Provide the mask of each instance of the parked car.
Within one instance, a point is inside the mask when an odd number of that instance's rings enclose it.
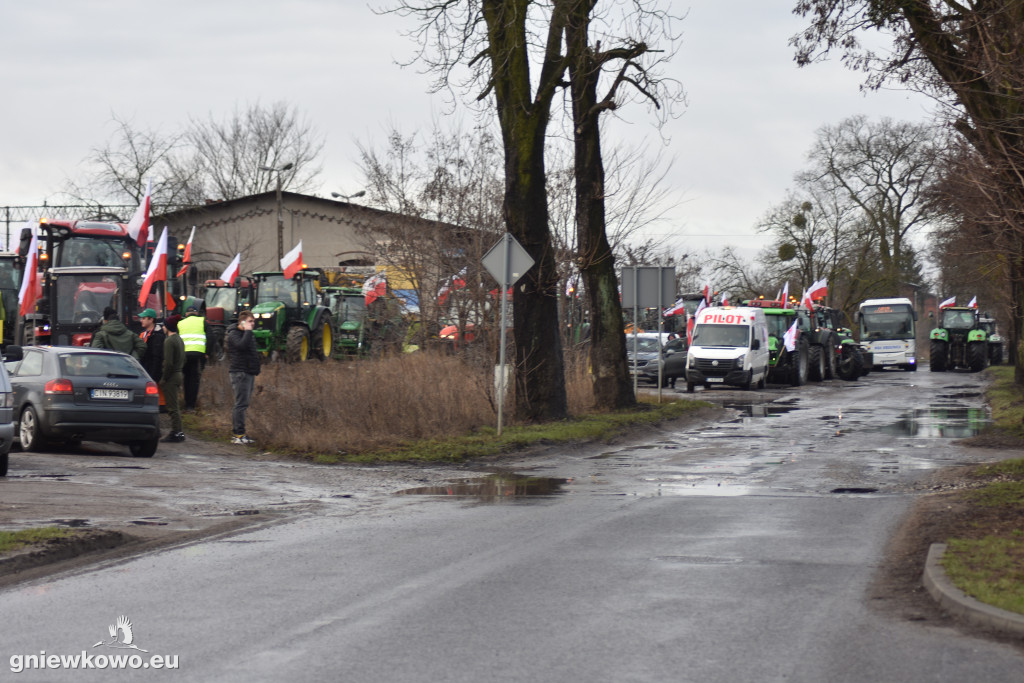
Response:
[[[654,333],[642,333],[635,335],[626,335],[626,351],[630,374],[636,374],[638,380],[650,382],[657,384],[659,377],[659,349],[666,335]],[[634,346],[637,350],[634,359]],[[662,387],[668,384],[663,382]]]
[[[0,476],[6,476],[8,470],[9,454],[14,438],[14,427],[12,409],[13,395],[8,373],[4,370],[0,370]]]
[[[118,352],[90,347],[29,347],[9,346],[5,354],[5,364],[13,391],[12,414],[18,425],[17,436],[23,450],[37,451],[51,441],[78,443],[84,440],[113,442],[128,445],[133,456],[153,457],[159,442],[159,396],[157,386],[134,357]]]
[[[663,356],[663,375],[667,383],[674,387],[676,378],[683,378],[685,382],[688,345],[686,337],[679,337],[669,341],[663,348],[662,352]]]

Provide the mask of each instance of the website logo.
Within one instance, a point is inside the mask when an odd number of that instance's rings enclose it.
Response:
[[[108,626],[108,630],[111,640],[107,642],[101,641],[92,646],[94,648],[103,645],[113,648],[120,649],[134,649],[148,654],[148,651],[141,648],[134,644],[134,636],[132,624],[130,620],[127,616],[121,615],[115,623]]]

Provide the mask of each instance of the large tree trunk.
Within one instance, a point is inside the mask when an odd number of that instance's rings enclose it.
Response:
[[[549,29],[546,55],[538,81],[536,96],[532,95],[526,27],[527,12],[530,3],[526,0],[483,0],[482,7],[487,27],[493,87],[502,135],[505,158],[505,184],[504,211],[507,228],[537,263],[518,283],[513,294],[513,318],[516,353],[515,394],[515,418],[521,421],[535,422],[565,418],[568,414],[562,349],[558,316],[558,275],[549,231],[544,157],[545,137],[552,97],[564,71],[560,52],[562,31],[561,12],[554,11]]]
[[[589,305],[591,329],[590,360],[595,405],[602,408],[618,409],[636,406],[636,401],[628,368],[622,313],[613,253],[607,238],[604,193],[605,176],[600,141],[597,88],[599,71],[588,43],[588,22],[591,0],[581,0],[567,22],[566,28],[574,128],[577,237],[579,264]]]

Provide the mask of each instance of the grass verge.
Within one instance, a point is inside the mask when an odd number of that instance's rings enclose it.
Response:
[[[1024,614],[1024,459],[1010,459],[977,468],[972,474],[982,485],[961,494],[965,520],[956,536],[947,539],[947,550],[943,558],[943,566],[949,578],[960,590],[980,601],[1002,609]],[[981,436],[979,445],[987,443],[1004,447],[1021,447],[1024,443],[1024,392],[1013,383],[1013,367],[997,366],[987,370],[994,380],[986,392],[992,411],[993,423]]]
[[[44,527],[14,531],[0,531],[0,553],[8,552],[20,549],[24,547],[54,539],[69,538],[77,533],[71,529],[55,527]]]

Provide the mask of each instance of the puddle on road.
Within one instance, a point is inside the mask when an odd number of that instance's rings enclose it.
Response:
[[[529,476],[513,474],[493,474],[488,476],[455,480],[443,485],[418,487],[399,491],[395,495],[446,496],[456,498],[471,498],[479,502],[499,503],[517,501],[526,498],[547,497],[563,493],[562,487],[572,479]]]
[[[747,418],[765,418],[776,417],[798,409],[798,406],[793,403],[786,403],[775,402],[771,403],[723,403],[723,407],[736,410],[740,413],[740,421],[747,422]]]
[[[944,406],[937,405],[922,409],[916,409],[904,412],[895,423],[874,429],[880,433],[919,438],[964,438],[977,435],[991,422],[987,409],[982,407]]]

